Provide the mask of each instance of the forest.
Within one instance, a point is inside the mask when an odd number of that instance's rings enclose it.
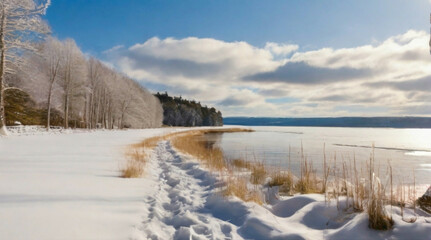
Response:
[[[52,125],[68,128],[102,128],[109,129],[158,127],[162,124],[163,110],[159,100],[138,83],[95,58],[84,54],[73,39],[67,39],[61,40],[51,35],[49,24],[43,18],[50,1],[13,0],[2,1],[0,21],[0,135],[7,135],[6,125],[32,124],[45,125],[48,131]]]
[[[159,99],[162,104],[164,113],[163,124],[169,126],[223,126],[223,120],[221,112],[216,110],[215,108],[209,108],[206,106],[202,106],[200,103],[193,100],[187,100],[180,97],[175,97],[169,96],[167,92],[163,93],[158,93],[154,95]]]

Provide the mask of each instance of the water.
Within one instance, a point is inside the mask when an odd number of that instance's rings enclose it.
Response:
[[[337,162],[337,167],[341,167],[344,160],[347,165],[352,164],[355,157],[358,167],[362,165],[365,170],[365,164],[373,153],[373,143],[376,168],[383,179],[388,177],[387,170],[389,161],[393,168],[393,174],[396,182],[409,183],[413,182],[413,173],[417,184],[431,184],[431,129],[401,129],[379,128],[343,128],[321,127],[253,127],[255,132],[226,133],[222,134],[206,134],[205,139],[212,142],[223,150],[227,158],[231,159],[240,158],[250,161],[263,161],[267,165],[279,167],[287,169],[290,161],[290,166],[293,172],[299,173],[301,154],[301,144],[303,149],[303,154],[313,165],[319,173],[322,168],[325,148],[327,161]]]

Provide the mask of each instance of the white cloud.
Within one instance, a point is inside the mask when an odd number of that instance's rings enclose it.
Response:
[[[409,31],[403,34],[389,38],[384,41],[358,47],[337,49],[327,48],[301,52],[297,45],[281,44],[269,42],[264,48],[257,48],[245,42],[226,42],[214,39],[192,37],[181,39],[168,38],[164,39],[152,38],[141,44],[136,44],[129,48],[118,46],[106,51],[106,60],[131,77],[149,86],[157,85],[161,90],[166,89],[172,93],[213,105],[221,109],[225,116],[233,115],[264,116],[328,116],[351,115],[405,115],[408,110],[405,106],[416,106],[410,114],[420,114],[431,115],[427,107],[419,108],[425,103],[415,96],[423,96],[430,90],[418,89],[427,86],[426,79],[431,79],[431,59],[428,48],[429,34],[421,31]],[[278,98],[299,99],[293,102],[266,101]],[[375,110],[383,111],[378,114]]]
[[[293,52],[297,51],[299,47],[298,45],[284,44],[280,44],[272,42],[267,42],[264,49],[268,50],[269,51],[275,55],[285,56]]]
[[[113,48],[107,50],[102,53],[107,54],[117,51],[118,51],[124,48],[124,45],[119,45],[112,47]]]

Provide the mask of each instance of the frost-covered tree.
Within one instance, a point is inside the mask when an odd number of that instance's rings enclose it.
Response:
[[[21,58],[26,59],[25,67],[15,73],[7,75],[7,82],[27,93],[38,109],[40,118],[46,120],[46,125],[50,126],[52,120],[57,126],[61,123],[67,129],[71,123],[73,127],[86,128],[103,128],[108,129],[128,127],[135,128],[160,127],[163,119],[163,110],[159,100],[137,82],[111,68],[94,58],[87,59],[73,40],[69,39],[61,41],[49,36],[45,42],[39,42],[33,46],[38,50],[32,53],[28,52],[21,54]],[[54,114],[51,119],[50,114]],[[32,124],[41,124],[35,122]]]
[[[69,128],[69,123],[70,109],[76,110],[82,104],[76,104],[77,100],[81,100],[85,97],[84,86],[85,84],[87,71],[86,66],[86,61],[83,54],[79,48],[76,44],[74,40],[70,39],[66,39],[64,42],[63,51],[63,64],[61,69],[62,73],[61,85],[63,90],[63,99],[64,128]],[[79,116],[79,109],[78,112],[74,112],[75,116]]]
[[[85,107],[86,105],[85,113],[86,127],[91,129],[96,127],[97,122],[96,117],[97,101],[99,89],[103,87],[102,74],[103,70],[103,66],[100,61],[94,58],[90,58],[87,63],[88,70],[88,78],[87,85],[88,93],[86,97],[86,102]]]
[[[63,46],[62,42],[55,38],[49,37],[45,43],[42,50],[44,62],[44,71],[46,75],[48,82],[47,105],[47,114],[46,125],[48,132],[50,129],[51,112],[53,89],[54,85],[60,75],[61,66],[62,62],[63,54]]]
[[[89,93],[86,98],[86,105],[88,110],[86,116],[87,127],[92,128],[99,127],[111,129],[116,128],[130,127],[135,128],[156,127],[160,126],[163,118],[163,111],[160,102],[149,92],[139,84],[126,76],[117,72],[95,59],[91,58],[87,61],[88,69],[88,80],[87,82]]]
[[[46,10],[50,3],[50,0],[1,0],[0,3],[0,135],[7,135],[5,114],[4,101],[4,93],[6,89],[5,78],[7,73],[13,72],[22,61],[22,56],[24,51],[35,50],[35,46],[31,43],[38,38],[49,31],[48,27],[40,17],[46,13]]]

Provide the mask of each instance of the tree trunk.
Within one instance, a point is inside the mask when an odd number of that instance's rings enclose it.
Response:
[[[0,81],[0,135],[8,135],[8,133],[6,127],[5,111],[4,102],[4,92],[5,88],[4,83],[5,73],[6,53],[5,38],[4,33],[6,20],[4,8],[2,14],[0,28]]]
[[[69,107],[69,98],[68,93],[66,93],[65,98],[64,119],[64,128],[67,129],[68,127],[68,123]]]
[[[89,112],[89,127],[90,129],[94,128],[93,122],[94,114],[94,107],[93,92],[91,92],[90,95]],[[94,91],[94,89],[91,90]]]
[[[96,108],[95,93],[95,89],[93,89],[90,98],[90,129],[94,129],[96,126]]]
[[[47,125],[46,123],[47,131],[51,130],[50,129],[50,123],[51,109],[51,105],[52,91],[53,85],[55,78],[55,76],[53,80],[51,80],[48,94],[47,111]]]
[[[79,127],[84,128],[88,129],[88,102],[89,102],[88,99],[88,95],[86,92],[85,96],[85,100],[84,111],[83,121],[82,121],[84,125],[83,127],[81,123],[81,126]]]

